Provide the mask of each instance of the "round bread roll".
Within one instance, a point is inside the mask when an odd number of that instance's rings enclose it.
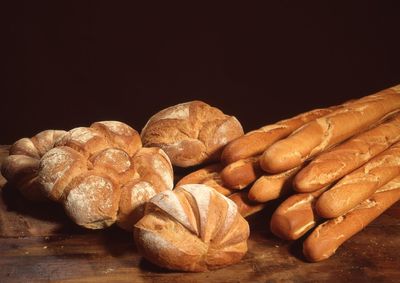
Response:
[[[120,188],[116,180],[105,174],[93,170],[82,174],[73,179],[65,188],[65,197],[63,204],[66,212],[75,223],[81,226],[94,229],[104,228],[113,224],[116,220],[120,195]]]
[[[176,105],[165,109],[152,116],[143,129],[141,135],[144,146],[154,146],[162,148],[168,155],[173,165],[181,167],[187,167],[219,159],[221,154],[222,148],[230,141],[243,135],[243,130],[241,125],[235,117],[226,115],[218,109],[200,101],[193,101]]]
[[[247,240],[249,236],[249,226],[246,220],[240,215],[234,202],[206,185],[194,184],[184,184],[171,191],[167,190],[156,195],[147,203],[144,217],[134,225],[134,237],[138,249],[145,258],[159,266],[175,270],[199,272],[220,268],[240,261],[247,251]]]
[[[1,172],[8,182],[18,189],[23,196],[28,199],[34,201],[47,201],[47,198],[43,192],[41,184],[38,181],[38,175],[40,160],[44,154],[48,151],[64,136],[66,132],[61,130],[45,130],[30,138],[23,138],[15,142],[11,147],[9,151],[9,155],[3,162],[1,168]]]

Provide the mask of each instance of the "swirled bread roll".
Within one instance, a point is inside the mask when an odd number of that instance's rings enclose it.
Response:
[[[230,141],[243,135],[243,130],[241,125],[235,117],[226,115],[218,109],[200,101],[191,101],[166,108],[151,117],[143,129],[141,135],[144,146],[153,146],[162,148],[168,155],[173,165],[181,167],[187,167],[200,164],[204,162],[219,160],[223,147]]]
[[[236,205],[230,200],[206,185],[194,184],[186,184],[176,188],[172,191],[165,191],[158,194],[149,201],[146,207],[145,216],[135,224],[134,237],[138,249],[143,256],[150,261],[160,266],[175,270],[190,271],[198,272],[220,268],[238,262],[243,257],[247,250],[247,240],[249,236],[249,227],[247,221],[238,213]]]

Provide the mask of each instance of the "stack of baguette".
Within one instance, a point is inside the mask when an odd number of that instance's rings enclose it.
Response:
[[[313,110],[245,134],[228,144],[223,150],[219,164],[208,166],[190,174],[182,179],[179,184],[184,184],[194,181],[210,185],[236,202],[240,212],[245,217],[261,210],[267,202],[276,199],[282,199],[281,203],[272,216],[270,227],[274,234],[284,239],[295,240],[311,232],[304,242],[304,254],[309,261],[319,261],[330,257],[342,243],[367,225],[400,198],[400,87],[396,86],[357,100],[353,100],[330,108]]]

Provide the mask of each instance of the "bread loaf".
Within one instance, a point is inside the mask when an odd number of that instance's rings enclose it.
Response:
[[[294,180],[295,189],[300,192],[308,192],[317,190],[339,179],[359,167],[372,158],[386,149],[394,143],[400,141],[400,114],[398,113],[383,123],[374,128],[353,137],[347,141],[329,151],[323,153],[315,158],[304,168],[297,174]]]
[[[284,172],[276,174],[268,175],[264,175],[257,179],[250,189],[248,194],[249,199],[258,202],[266,202],[289,194],[293,191],[292,186],[292,182],[296,174],[300,169],[300,167],[297,167]]]
[[[307,238],[303,244],[303,252],[307,259],[312,262],[320,261],[328,258],[333,255],[339,246],[354,235],[363,229],[392,205],[400,199],[400,178],[397,177],[381,188],[380,192],[375,193],[372,197],[366,200],[355,208],[344,215],[327,221],[317,227]]]
[[[326,187],[311,193],[306,193],[294,194],[283,201],[273,213],[270,224],[271,231],[277,236],[283,239],[290,240],[295,240],[299,238],[315,226],[320,218],[315,211],[315,203],[318,198],[329,187]]]
[[[173,165],[181,167],[187,167],[200,164],[206,162],[219,160],[222,149],[227,143],[234,139],[243,135],[243,129],[239,122],[235,117],[226,115],[219,110],[201,101],[193,101],[180,104],[164,109],[151,117],[141,132],[142,141],[145,146],[153,146],[162,148],[168,155]]]
[[[261,176],[262,172],[259,166],[259,157],[256,156],[241,160],[239,160],[226,166],[221,172],[220,175],[223,183],[230,188],[237,189],[242,189],[246,187],[253,182],[260,176]]]
[[[307,159],[352,136],[365,130],[393,111],[400,108],[400,91],[394,87],[343,105],[343,107],[327,115],[310,122],[306,124],[286,138],[276,142],[265,151],[260,160],[260,164],[263,169],[270,173],[277,173],[285,171],[300,165]]]
[[[10,155],[3,164],[2,171],[7,179],[28,194],[31,198],[38,197],[33,193],[40,192],[41,196],[45,196],[62,204],[66,212],[75,223],[88,228],[97,229],[109,226],[115,222],[121,227],[128,230],[133,230],[133,225],[143,214],[143,204],[158,192],[173,188],[173,177],[172,166],[167,155],[160,148],[142,148],[140,137],[137,132],[126,124],[116,121],[95,122],[89,127],[79,127],[67,132],[47,132],[41,133],[31,139],[23,139],[15,143],[11,148]]]
[[[37,177],[39,166],[39,160],[47,151],[54,147],[54,144],[67,132],[60,130],[45,130],[30,138],[23,138],[15,142],[10,148],[8,157],[3,161],[1,171],[2,175],[6,178],[9,183],[18,188],[22,195],[28,199],[34,201],[43,201],[47,200],[46,196],[43,194],[42,189]]]
[[[134,233],[135,242],[140,253],[148,260],[160,266],[174,270],[191,271],[197,272],[220,268],[238,262],[243,257],[247,250],[247,240],[249,236],[249,225],[237,211],[236,205],[230,200],[214,190],[204,185],[196,184],[187,184],[176,188],[172,191],[165,191],[158,194],[149,201],[146,207],[145,216],[135,224]]]
[[[326,109],[317,109],[300,114],[292,118],[280,121],[274,124],[265,126],[257,130],[251,131],[227,144],[224,149],[221,156],[221,160],[223,164],[227,165],[242,159],[247,159],[247,158],[262,154],[271,144],[278,140],[286,137],[298,128],[308,122],[332,112],[334,108],[330,108]]]
[[[322,217],[327,218],[333,218],[342,215],[372,195],[377,189],[397,176],[400,175],[400,141],[372,159],[364,165],[346,176],[337,183],[329,190],[322,194],[319,198],[316,204],[317,213]]]
[[[237,190],[228,188],[223,182],[221,178],[220,174],[224,166],[218,163],[219,164],[214,164],[206,166],[187,175],[182,178],[176,185],[178,187],[185,184],[203,184],[213,188],[220,193],[226,196],[230,195]]]

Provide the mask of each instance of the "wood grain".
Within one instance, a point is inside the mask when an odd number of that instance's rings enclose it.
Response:
[[[55,204],[33,204],[24,200],[13,187],[5,184],[0,191],[0,282],[29,282],[40,281],[85,282],[222,282],[279,282],[283,281],[296,282],[396,282],[400,277],[398,251],[400,247],[400,207],[398,203],[361,232],[344,244],[332,258],[318,263],[306,263],[301,253],[301,241],[287,242],[274,237],[268,230],[269,217],[279,202],[273,202],[261,213],[250,218],[251,234],[249,242],[249,251],[243,260],[238,264],[216,271],[198,274],[174,272],[161,269],[142,259],[135,249],[131,234],[114,227],[100,231],[85,230],[74,225],[64,214],[61,207]],[[0,160],[5,157],[7,147],[0,146]]]

